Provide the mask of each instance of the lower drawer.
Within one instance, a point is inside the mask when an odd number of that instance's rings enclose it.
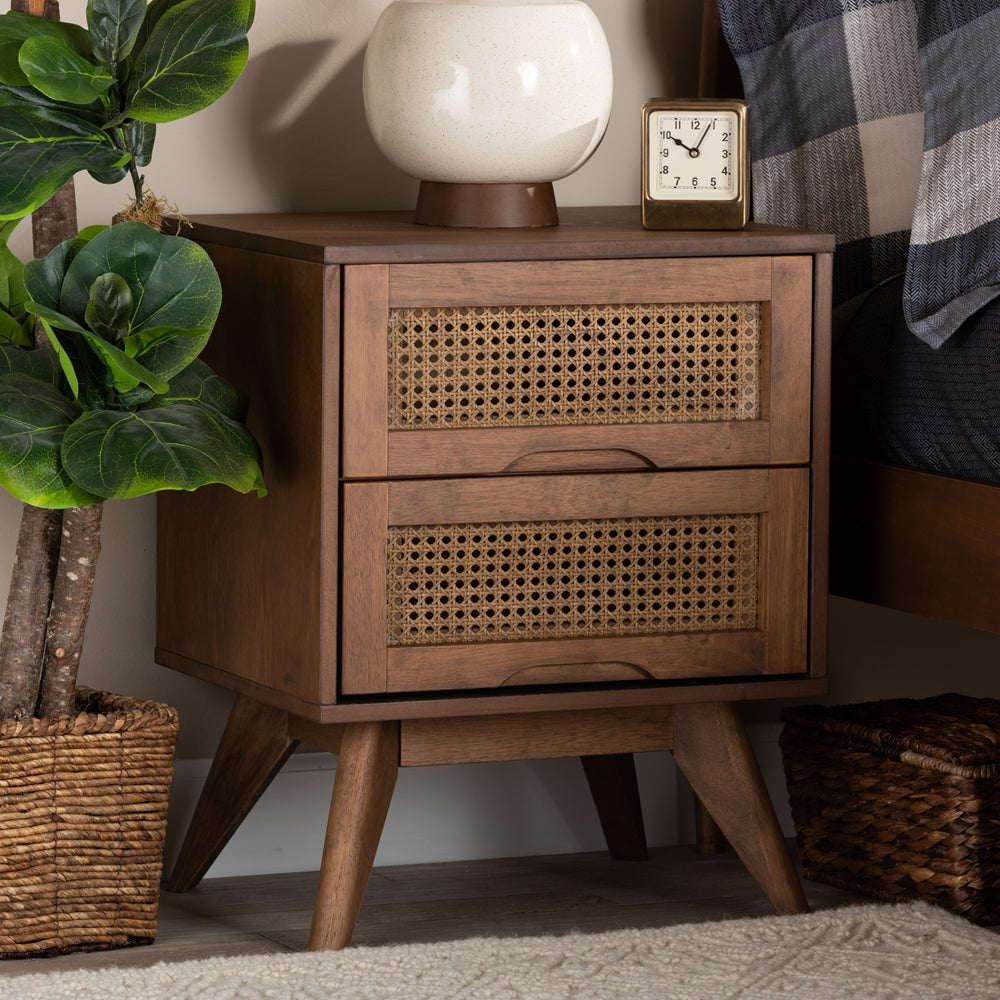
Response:
[[[808,470],[794,468],[347,483],[343,487],[342,583],[340,685],[342,695],[484,689],[506,686],[700,680],[772,674],[801,674],[807,671],[808,573]]]

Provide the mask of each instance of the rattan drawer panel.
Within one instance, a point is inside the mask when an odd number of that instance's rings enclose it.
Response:
[[[806,516],[807,482],[803,469],[731,471],[352,484],[345,485],[343,691],[348,694],[518,685],[734,676],[804,671],[807,555],[800,525]]]
[[[650,468],[802,462],[808,458],[809,347],[798,334],[810,316],[809,259],[783,260],[778,283],[770,257],[705,262],[693,273],[687,261],[624,261],[553,264],[348,268],[345,274],[344,377],[345,432],[343,469],[347,478],[609,468]],[[770,391],[776,372],[784,378],[780,398]],[[785,280],[790,265],[797,279]]]
[[[416,307],[389,310],[389,395],[388,424],[390,431],[427,430],[469,427],[491,428],[626,425],[761,419],[761,364],[764,328],[760,301],[666,304]]]

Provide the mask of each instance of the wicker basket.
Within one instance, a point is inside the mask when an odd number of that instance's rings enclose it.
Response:
[[[935,903],[980,924],[1000,924],[1000,712],[1000,701],[953,695],[920,700],[901,699],[831,707],[810,706],[785,709],[781,743],[804,877],[886,900],[919,899]]]
[[[32,719],[0,722],[0,958],[21,957],[113,948],[154,940],[168,801],[178,724],[177,713],[167,706],[81,689],[77,698],[78,716],[49,720]]]

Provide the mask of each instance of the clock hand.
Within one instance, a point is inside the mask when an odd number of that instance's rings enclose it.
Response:
[[[689,151],[689,153],[693,153],[692,148],[687,145],[682,141],[671,135],[669,138],[677,145]]]
[[[691,152],[691,156],[699,156],[700,147],[716,122],[713,119],[703,133],[695,147]]]

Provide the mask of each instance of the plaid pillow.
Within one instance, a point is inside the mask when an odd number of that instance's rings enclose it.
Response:
[[[940,346],[966,319],[1000,294],[1000,67],[997,41],[1000,36],[1000,4],[995,0],[917,0],[919,59],[926,112],[923,158],[917,209],[913,220],[903,297],[904,315],[911,330],[933,347]]]
[[[727,41],[738,63],[750,108],[753,213],[756,220],[835,233],[839,242],[834,261],[834,299],[836,305],[905,270],[907,243],[919,179],[923,132],[923,110],[917,60],[917,17],[912,1],[848,0],[719,0],[720,18]]]

